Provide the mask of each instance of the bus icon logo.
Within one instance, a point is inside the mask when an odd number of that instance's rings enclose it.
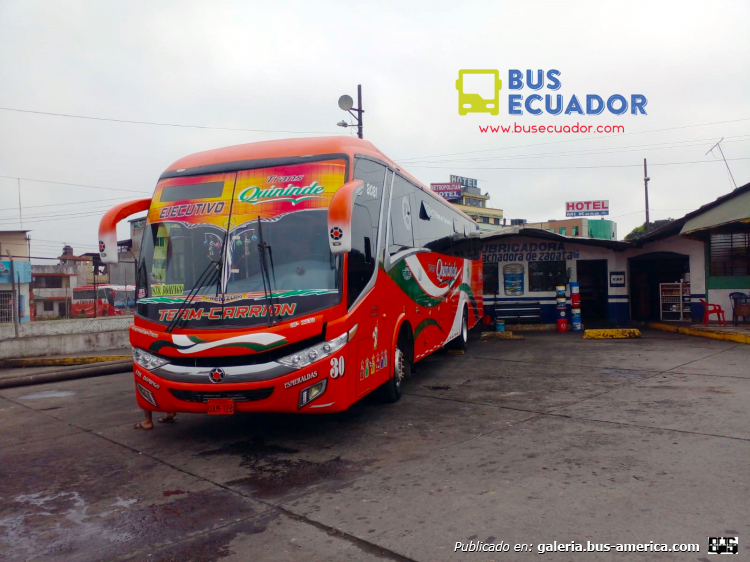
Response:
[[[470,112],[475,113],[483,113],[487,112],[493,115],[499,115],[499,92],[502,88],[502,82],[499,76],[499,71],[495,69],[461,69],[455,86],[458,91],[459,115],[465,115]]]

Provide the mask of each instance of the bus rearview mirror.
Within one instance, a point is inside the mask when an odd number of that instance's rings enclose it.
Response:
[[[116,229],[117,223],[131,215],[140,212],[149,210],[151,198],[144,198],[119,204],[107,211],[101,219],[99,227],[99,252],[102,264],[118,263],[117,234]]]
[[[331,201],[328,212],[328,240],[331,253],[335,255],[347,253],[351,251],[352,243],[352,219],[354,203],[358,194],[362,192],[364,188],[364,184],[362,180],[355,180],[344,184],[334,195]]]

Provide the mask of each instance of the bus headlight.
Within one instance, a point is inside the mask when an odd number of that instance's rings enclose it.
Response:
[[[345,333],[340,336],[331,340],[324,342],[290,355],[277,359],[277,362],[290,367],[297,368],[301,368],[332,354],[342,348],[348,342],[348,333]]]
[[[133,358],[135,363],[150,371],[168,363],[167,360],[149,353],[142,349],[141,348],[133,347]]]

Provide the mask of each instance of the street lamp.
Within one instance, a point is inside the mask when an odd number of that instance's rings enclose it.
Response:
[[[362,108],[362,100],[361,85],[358,85],[358,108],[353,108],[353,100],[351,96],[347,95],[343,95],[338,99],[338,104],[341,109],[350,113],[357,121],[357,135],[361,140],[363,137],[363,120],[362,115],[364,111]],[[353,126],[342,120],[336,125],[343,127]]]

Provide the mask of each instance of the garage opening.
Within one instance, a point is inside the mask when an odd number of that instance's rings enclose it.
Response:
[[[580,285],[581,305],[581,314],[583,322],[603,322],[607,320],[607,279],[608,271],[606,259],[590,260],[583,260],[579,259],[576,263],[577,273],[577,280]]]
[[[660,293],[659,284],[664,283],[674,283],[686,278],[685,274],[689,272],[689,259],[687,255],[671,252],[653,252],[629,258],[631,316],[633,320],[644,321],[660,321]]]

